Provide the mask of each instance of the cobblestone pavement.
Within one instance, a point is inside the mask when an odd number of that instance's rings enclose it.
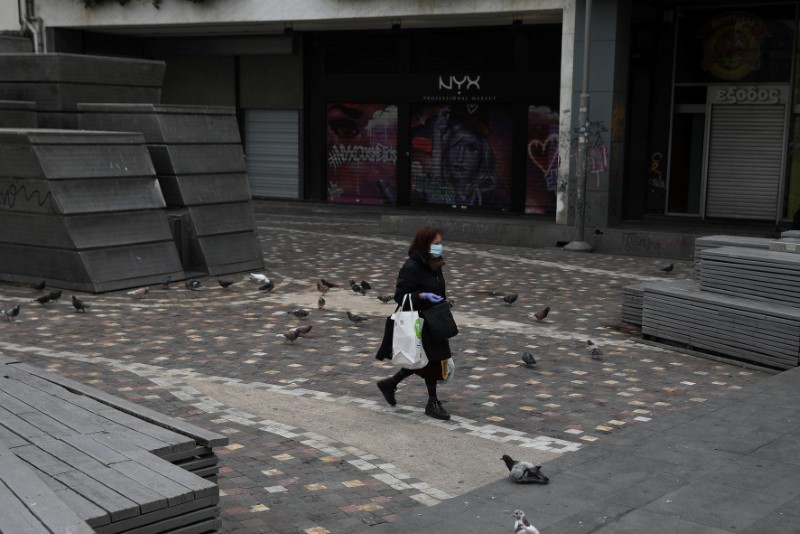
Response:
[[[244,274],[222,277],[237,282],[227,290],[204,278],[201,291],[187,291],[180,282],[169,289],[155,288],[140,300],[121,292],[80,296],[92,306],[86,314],[73,312],[67,290],[62,301],[44,306],[29,301],[39,293],[28,287],[0,283],[0,306],[26,302],[16,322],[0,323],[0,352],[229,436],[232,444],[218,452],[223,461],[219,481],[225,532],[340,533],[367,531],[372,524],[389,522],[450,497],[447,493],[407,474],[384,458],[319,433],[319,429],[279,423],[235,408],[223,398],[211,398],[190,384],[206,381],[224,385],[236,384],[324,402],[347,403],[391,417],[404,417],[436,425],[449,435],[470,435],[550,453],[569,453],[666,413],[682,410],[763,378],[767,374],[640,343],[639,330],[621,322],[621,289],[626,285],[652,279],[691,277],[691,264],[679,261],[671,275],[662,274],[663,260],[453,242],[444,237],[448,289],[462,332],[451,341],[457,369],[454,379],[439,393],[454,416],[447,424],[429,419],[420,412],[425,398],[423,381],[410,379],[400,387],[398,409],[386,408],[373,383],[391,372],[390,366],[374,359],[386,317],[394,307],[377,301],[376,294],[390,294],[411,237],[380,235],[376,212],[302,209],[299,215],[257,203],[257,218],[268,276],[277,283],[273,292],[260,291]],[[314,325],[308,336],[289,344],[277,335],[301,323]],[[317,310],[319,277],[342,285],[326,294],[326,308]],[[362,297],[348,290],[348,279],[368,280],[374,288]],[[592,361],[584,350],[589,337],[605,350],[604,361]],[[527,368],[519,359],[524,349],[535,354],[538,364]],[[550,315],[539,324],[529,314],[550,305]],[[370,318],[357,326],[347,320],[348,310]],[[306,319],[296,319],[286,312],[300,307],[310,311]],[[510,307],[500,297],[517,292],[520,298]]]

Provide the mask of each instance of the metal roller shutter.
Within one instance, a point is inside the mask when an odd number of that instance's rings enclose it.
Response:
[[[784,152],[785,105],[732,105],[716,104],[711,107],[711,120],[708,150],[706,208],[706,217],[718,217],[771,220],[776,218]]]
[[[251,193],[255,197],[298,199],[300,194],[299,159],[299,110],[246,110],[245,115],[245,147],[247,158],[247,170]]]

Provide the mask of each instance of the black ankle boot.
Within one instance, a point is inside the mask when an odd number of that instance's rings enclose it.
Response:
[[[396,385],[392,378],[387,378],[381,380],[377,382],[377,387],[381,392],[387,403],[391,406],[396,406],[395,390],[396,392]]]
[[[450,415],[444,408],[439,400],[429,400],[426,406],[425,410],[425,414],[431,417],[442,420],[450,420]]]

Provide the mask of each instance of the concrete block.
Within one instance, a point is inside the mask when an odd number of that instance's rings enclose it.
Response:
[[[161,88],[166,65],[163,61],[76,54],[48,53],[49,54],[19,53],[19,54],[0,54],[0,82],[52,82],[83,83],[138,86]]]
[[[247,172],[243,152],[241,145],[203,145],[194,144],[190,145],[148,145],[153,164],[158,175],[204,174],[241,173]]]
[[[190,215],[195,235],[200,236],[255,231],[255,220],[251,201],[242,203],[220,204],[189,207],[188,211]]]
[[[109,212],[121,210],[135,210],[164,208],[165,204],[156,179],[149,177],[139,178],[74,180],[51,182],[51,189],[57,213],[66,215],[92,213]]]
[[[35,103],[31,101],[20,101],[0,100],[0,128],[37,128],[37,113],[35,107]]]
[[[252,200],[246,174],[234,173],[232,174],[186,175],[174,176],[159,176],[159,182],[167,204],[173,206],[190,206],[206,204],[238,202]]]
[[[79,104],[78,108],[81,113],[80,123],[82,128],[115,131],[135,131],[144,133],[147,143],[156,144],[237,144],[241,142],[234,108],[218,106],[189,106],[142,104]]]

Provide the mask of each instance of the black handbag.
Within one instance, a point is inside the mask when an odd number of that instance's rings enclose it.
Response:
[[[392,349],[394,326],[393,314],[386,318],[382,342],[376,354],[375,358],[379,360],[392,360]],[[395,310],[395,313],[400,307],[399,304]]]
[[[431,336],[436,339],[448,339],[453,337],[458,334],[458,328],[452,314],[450,303],[445,300],[428,308],[421,312],[424,319],[424,324]]]

